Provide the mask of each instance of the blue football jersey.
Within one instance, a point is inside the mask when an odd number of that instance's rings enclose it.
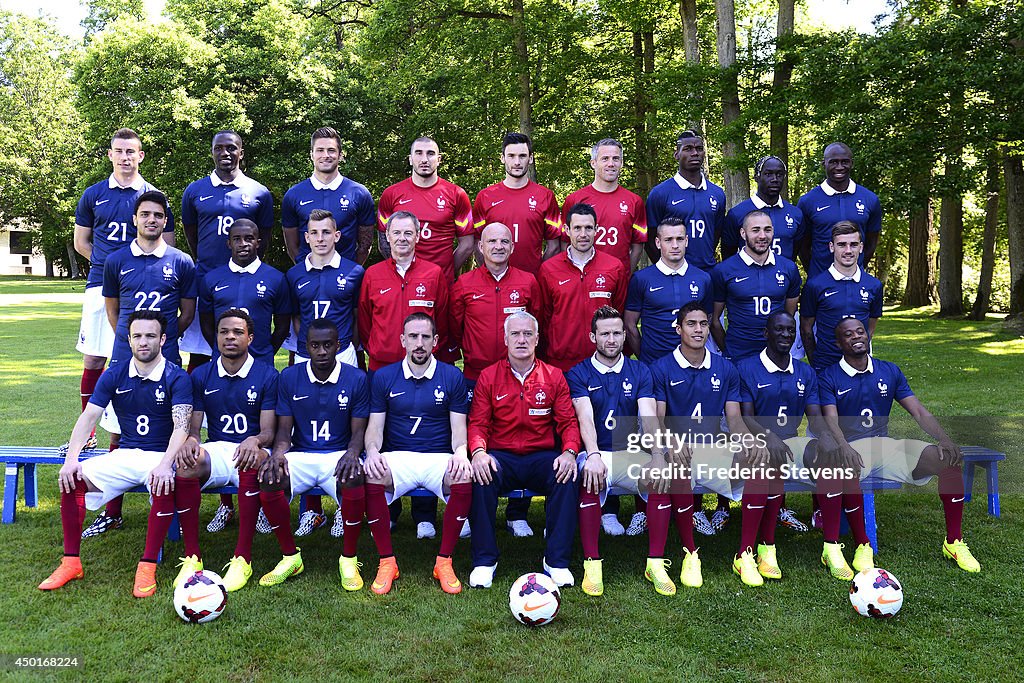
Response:
[[[801,316],[814,319],[816,345],[812,360],[814,369],[820,371],[838,362],[842,356],[835,338],[835,328],[844,318],[857,318],[868,330],[868,319],[881,317],[883,310],[883,286],[881,282],[861,269],[853,280],[844,278],[831,266],[827,270],[809,279],[801,295],[800,308]]]
[[[625,440],[628,434],[638,432],[638,398],[654,398],[652,374],[645,363],[623,356],[619,365],[614,368],[597,367],[593,358],[585,359],[571,369],[566,375],[572,399],[589,398],[592,404],[598,447],[605,451],[624,450],[627,445]]]
[[[452,453],[452,437],[450,413],[468,414],[467,388],[462,374],[456,367],[433,359],[424,377],[414,378],[406,370],[404,361],[388,365],[372,374],[371,413],[386,413],[382,451],[408,451],[424,453]]]
[[[848,441],[864,438],[888,436],[888,420],[894,400],[898,401],[913,395],[907,380],[897,364],[872,358],[866,372],[858,372],[842,360],[819,373],[819,397],[822,405],[836,405],[841,428]]]
[[[743,201],[728,211],[725,218],[722,239],[724,253],[730,254],[741,246],[740,230],[744,218],[751,212],[757,210],[763,211],[770,217],[773,227],[773,236],[772,250],[776,255],[780,255],[792,261],[796,261],[796,247],[804,237],[803,225],[804,220],[802,211],[796,206],[788,202],[780,197],[778,204],[769,206],[758,198]]]
[[[252,220],[260,230],[270,230],[274,223],[272,195],[266,187],[243,174],[239,174],[230,185],[223,183],[214,173],[189,184],[182,195],[182,224],[197,227],[198,241],[196,259],[200,275],[226,264],[231,256],[227,241],[230,228],[235,220],[245,218]]]
[[[678,271],[667,274],[668,268],[660,261],[634,273],[630,281],[625,309],[640,313],[641,348],[636,350],[639,360],[648,365],[672,351],[679,344],[679,333],[675,324],[678,310],[691,301],[699,301],[710,317],[713,310],[713,302],[711,277],[705,272],[687,264]]]
[[[276,409],[278,373],[273,366],[250,357],[236,375],[227,375],[218,359],[204,364],[192,372],[194,410],[206,413],[208,440],[239,443],[246,438],[260,434],[260,411]]]
[[[715,250],[722,233],[726,208],[725,190],[704,178],[700,186],[692,186],[677,174],[654,187],[648,196],[646,204],[648,229],[654,231],[664,218],[671,216],[684,220],[688,229],[688,240],[686,255],[688,263],[709,273],[717,261]]]
[[[181,299],[196,299],[197,291],[195,267],[190,256],[161,242],[152,254],[143,254],[134,242],[108,258],[104,267],[103,297],[120,299],[119,313],[111,364],[122,362],[131,357],[128,335],[127,321],[132,311],[145,309],[161,312],[167,320],[166,339],[162,352],[165,357],[175,363],[180,365],[178,318]]]
[[[692,367],[677,350],[655,362],[651,367],[655,397],[657,401],[666,403],[666,425],[677,433],[686,433],[716,435],[720,432],[727,401],[741,403],[740,379],[735,366],[723,357],[705,350],[705,359],[700,367]]]
[[[331,262],[321,268],[314,268],[307,259],[288,269],[287,278],[292,295],[295,314],[299,317],[298,354],[305,356],[307,331],[313,320],[324,318],[336,324],[342,351],[346,348],[352,339],[361,284],[365,270],[353,261],[341,257],[337,253]]]
[[[331,185],[325,186],[311,178],[294,185],[285,193],[282,203],[281,223],[283,227],[299,229],[299,247],[295,263],[300,263],[311,251],[305,239],[310,214],[315,208],[332,212],[341,237],[335,248],[345,258],[354,262],[357,244],[358,228],[365,225],[376,226],[376,213],[374,200],[367,187],[344,176],[338,176]]]
[[[215,320],[224,311],[233,308],[245,310],[253,318],[255,330],[254,339],[248,351],[258,359],[273,365],[274,351],[271,341],[273,318],[275,314],[293,314],[291,290],[283,273],[258,260],[243,269],[231,262],[205,274],[199,284],[198,312],[212,313]],[[214,343],[213,354],[215,359],[219,353]]]
[[[753,404],[757,422],[764,428],[775,433],[783,440],[796,436],[808,405],[819,405],[817,375],[808,364],[790,359],[789,367],[780,369],[768,358],[766,352],[739,361],[737,368],[741,378],[741,392],[742,400]]]
[[[301,363],[284,369],[280,375],[278,386],[277,414],[282,417],[293,417],[293,423],[291,451],[325,453],[345,450],[351,437],[351,418],[369,418],[369,390],[366,373],[359,369],[342,363],[337,363],[331,376],[324,382],[317,381],[308,363]]]
[[[811,259],[808,265],[808,279],[826,270],[834,260],[829,248],[832,227],[838,222],[844,220],[851,221],[860,228],[864,239],[868,233],[877,233],[881,231],[882,212],[880,202],[876,194],[865,188],[850,181],[848,192],[838,193],[824,183],[810,190],[798,200],[798,206],[804,216],[805,230],[811,237]],[[863,253],[860,258],[860,266],[864,265]]]
[[[193,400],[192,384],[188,374],[177,365],[165,359],[145,378],[136,374],[134,362],[125,362],[110,366],[101,376],[89,402],[102,408],[111,403],[121,428],[120,447],[159,452],[166,450],[174,429],[172,407],[182,405],[192,406]]]
[[[784,308],[786,300],[799,297],[801,279],[796,263],[771,253],[764,265],[758,265],[751,260],[744,249],[716,266],[712,273],[715,303],[725,303],[727,322],[725,339],[727,356],[735,362],[760,352],[765,346],[764,332],[768,316],[773,312]]]

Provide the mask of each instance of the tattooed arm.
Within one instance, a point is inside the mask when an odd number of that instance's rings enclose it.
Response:
[[[173,430],[162,460],[151,472],[149,478],[150,488],[154,495],[161,495],[165,493],[171,493],[174,489],[174,470],[173,466],[175,457],[188,437],[191,417],[193,408],[190,404],[171,405]]]

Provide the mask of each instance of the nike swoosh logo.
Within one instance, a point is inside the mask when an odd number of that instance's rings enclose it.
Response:
[[[199,201],[202,202],[207,200],[213,197],[213,195],[208,195],[210,196],[201,196],[199,197]]]
[[[691,505],[684,508],[677,508],[676,511],[678,513],[682,513],[692,509],[693,505],[691,503]]]
[[[559,286],[563,285],[571,281],[572,279],[573,278],[569,278],[571,279],[561,280],[558,282]]]
[[[404,392],[393,393],[395,392],[389,392],[389,398],[394,398],[403,395],[407,392],[402,391]]]
[[[766,507],[763,505],[751,505],[747,504],[747,509],[763,509]]]
[[[386,293],[392,289],[390,288],[385,288],[387,289],[383,289],[379,290],[379,294],[382,295]]]
[[[279,525],[275,525],[270,527],[272,531],[275,530],[281,526]]]
[[[127,389],[123,389],[125,390],[120,389],[116,389],[115,392],[118,395],[124,394],[132,391],[134,389],[131,388]]]
[[[769,384],[762,384],[758,383],[757,386],[758,389],[760,389],[772,386],[769,382]]]
[[[649,288],[649,292],[653,292],[652,293],[660,290],[664,288],[663,286],[659,287],[651,287]]]
[[[500,401],[501,400],[509,395],[510,394],[505,394],[501,395],[497,395],[496,397],[496,400]]]
[[[842,492],[838,492],[836,493],[828,493],[827,492],[826,497],[830,499],[842,495]]]
[[[104,204],[110,201],[109,199],[105,199],[103,200],[97,200],[94,205],[99,206]]]
[[[859,506],[852,509],[845,509],[844,507],[844,513],[849,514],[857,511],[861,508]]]
[[[218,292],[228,288],[231,285],[224,285],[222,286],[215,286],[214,291],[214,292]]]
[[[219,387],[218,389],[210,390],[204,390],[204,395],[210,395],[219,391],[220,391]]]
[[[853,390],[851,388],[843,390],[837,391],[837,396],[841,396]]]
[[[245,491],[245,496],[247,497],[251,497],[259,495],[260,492],[258,490],[256,491]]]
[[[667,509],[671,507],[671,504],[665,505],[659,504],[657,509],[660,510],[662,510]]]
[[[191,508],[187,508],[187,509],[177,511],[178,514],[183,514],[189,511],[190,511]]]
[[[952,497],[951,502],[955,503],[964,502],[966,499],[966,497],[961,497],[959,498],[953,498]]]
[[[736,277],[734,280],[735,283],[739,283],[749,279],[749,276],[746,277],[740,278]]]
[[[399,200],[398,203],[399,205],[403,205],[408,203],[412,201],[412,199],[402,199],[404,200]]]
[[[597,503],[595,502],[592,502],[588,503],[582,503],[579,505],[580,509],[583,509],[597,505]]]
[[[670,203],[673,207],[674,206],[686,200],[684,199],[678,199],[680,200],[675,200]]]
[[[887,598],[881,596],[877,598],[877,599],[880,604],[892,604],[900,602],[900,598],[889,599],[885,599]]]
[[[595,391],[601,388],[601,386],[593,387],[592,387],[588,385],[588,391]]]
[[[501,200],[493,201],[491,205],[491,207],[493,207],[503,203],[504,200],[503,199]]]
[[[362,522],[360,521],[353,521],[345,520],[344,523],[347,526],[354,526],[358,525]]]
[[[207,599],[217,594],[215,593],[208,593],[200,595],[196,596],[190,595],[187,598],[187,602],[192,603],[198,602]]]
[[[295,289],[300,290],[309,284],[310,284],[310,281],[307,281],[297,285]]]
[[[308,398],[308,395],[300,396],[293,395],[292,399],[293,401],[297,401],[302,400]]]
[[[533,606],[528,604],[523,607],[524,611],[534,611],[542,608],[546,606],[546,602],[538,605]]]
[[[468,517],[461,517],[457,516],[457,521],[464,522],[468,520]]]
[[[299,206],[304,206],[312,203],[314,201],[312,200],[309,200],[305,201],[301,201],[299,202]]]
[[[831,205],[827,205],[823,207],[816,207],[816,212],[819,212],[829,208],[830,206]]]
[[[367,524],[370,525],[371,525],[380,521],[380,518],[376,518],[372,520],[368,520]]]
[[[676,381],[670,381],[670,386],[674,387],[685,382],[687,380],[680,380]]]
[[[120,271],[119,275],[123,276],[124,275],[134,271],[136,269],[134,268],[130,268],[132,269],[122,270]]]
[[[826,292],[823,294],[823,298],[827,298],[833,295],[838,293],[838,291],[833,291],[829,292]]]
[[[160,517],[167,517],[172,516],[176,513],[172,512],[157,512],[157,516]]]
[[[485,294],[481,294],[479,295],[472,295],[472,300],[477,300],[487,295]]]

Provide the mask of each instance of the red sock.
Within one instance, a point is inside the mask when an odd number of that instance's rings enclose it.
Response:
[[[64,554],[74,556],[80,555],[82,526],[85,518],[85,502],[86,486],[84,481],[75,480],[75,489],[69,493],[61,493],[60,507],[61,521],[63,532]]]
[[[368,525],[380,557],[387,557],[393,555],[390,530],[390,516],[385,495],[385,485],[367,483],[365,487],[366,495],[366,514],[368,521]]]
[[[842,497],[843,508],[853,537],[856,545],[862,545],[870,542],[866,532],[866,528],[863,505],[864,495],[860,492],[854,493],[844,493]]]
[[[173,493],[152,496],[152,506],[149,514],[144,551],[142,561],[157,562],[163,544],[174,517],[175,509],[175,501]]]
[[[121,495],[109,501],[105,507],[105,514],[109,517],[122,517],[122,509],[124,497]]]
[[[83,369],[80,385],[82,411],[86,408],[97,383],[103,371],[102,367],[99,369]]]
[[[588,491],[581,485],[579,496],[579,504],[578,516],[580,537],[583,549],[584,559],[600,559],[598,541],[599,531],[601,524],[601,509],[599,495]]]
[[[946,525],[946,540],[950,542],[962,539],[962,522],[964,503],[964,488],[961,469],[957,467],[947,467],[940,471],[938,484],[939,496],[943,506]]]
[[[207,363],[210,359],[204,356],[197,356],[197,354],[190,354],[190,359],[186,371],[189,375],[196,369]],[[203,361],[198,359],[203,358]]]
[[[639,495],[634,495],[635,507],[635,512],[642,513],[646,514],[647,508],[648,503]]]
[[[824,541],[828,543],[838,543],[842,511],[842,480],[836,479],[820,478],[817,484],[819,492],[816,497],[820,505]]]
[[[260,491],[260,500],[265,513],[277,538],[282,555],[294,555],[297,551],[290,525],[291,521],[289,502],[283,489],[276,491]]]
[[[363,485],[342,489],[342,498],[341,502],[342,516],[345,521],[345,530],[343,538],[343,555],[347,557],[355,557],[357,553],[358,542],[361,531],[361,526],[366,510],[366,493]]]
[[[251,555],[256,523],[260,507],[259,487],[256,469],[239,471],[239,497],[238,504],[239,526],[238,538],[234,555],[242,557],[248,562],[252,561]]]
[[[671,500],[669,494],[650,493],[647,502],[647,519],[649,548],[648,557],[663,558],[665,554],[665,548],[667,541],[668,530],[672,509]]]
[[[450,495],[443,515],[441,540],[440,544],[439,555],[449,557],[454,553],[462,529],[467,519],[472,499],[472,483],[456,483],[451,485]]]
[[[767,500],[767,493],[763,492],[744,490],[741,502],[741,529],[739,550],[737,553],[737,557],[748,549],[754,550],[756,548],[758,532],[760,531],[762,520],[765,516]],[[748,481],[747,487],[756,482]]]
[[[305,495],[306,509],[308,510],[323,515],[322,497],[318,495]]]
[[[683,547],[691,551],[697,551],[694,539],[693,516],[695,508],[700,497],[689,493],[680,494],[674,493],[670,495],[672,505],[673,515],[679,537]],[[688,489],[690,483],[686,482],[686,486]]]
[[[187,478],[176,476],[174,497],[181,527],[184,546],[184,552],[186,556],[195,556],[201,559],[202,555],[199,546],[199,516],[201,501],[201,484],[199,478]]]
[[[230,494],[220,494],[220,504],[229,508],[234,508],[233,496]]]
[[[779,510],[784,506],[784,494],[773,493],[767,496],[766,504],[759,531],[761,542],[766,545],[775,545],[775,531],[777,527]]]

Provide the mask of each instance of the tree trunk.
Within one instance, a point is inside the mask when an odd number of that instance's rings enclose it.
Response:
[[[512,0],[512,25],[515,36],[514,41],[514,52],[517,64],[518,78],[520,131],[533,139],[532,106],[532,96],[529,55],[526,31],[524,0]],[[528,172],[532,180],[536,180],[536,168],[532,163]]]
[[[726,200],[728,206],[734,206],[750,196],[749,176],[743,161],[745,154],[744,131],[740,125],[740,106],[738,88],[738,69],[736,65],[735,9],[733,0],[716,0],[717,32],[717,50],[719,65],[721,70],[722,106],[722,118],[724,126],[723,159]]]
[[[933,214],[931,197],[928,193],[929,177],[925,175],[917,179],[919,194],[923,198],[920,203],[911,210],[909,224],[908,267],[907,280],[903,304],[907,306],[916,307],[930,305],[933,301],[932,290],[934,285],[930,247],[933,230]]]
[[[775,113],[770,123],[770,151],[779,158],[789,167],[789,128],[788,124],[789,112],[787,93],[791,80],[794,65],[786,50],[785,42],[793,35],[795,0],[780,0],[777,18],[776,62],[774,67],[772,93],[773,99],[783,103],[783,109]],[[789,189],[788,182],[782,187],[782,196],[788,199]]]
[[[1004,157],[1004,168],[1006,188],[1006,204],[1010,274],[1010,316],[1024,314],[1024,158],[1018,154],[1008,152]]]
[[[960,189],[962,183],[963,137],[957,133],[963,117],[964,103],[964,93],[961,89],[950,93],[950,133],[947,137],[944,172],[946,188],[941,200],[939,245],[938,258],[939,276],[938,291],[941,316],[959,316],[964,314],[962,265],[963,261],[963,198]],[[958,6],[962,4],[961,0],[953,3]]]
[[[72,242],[69,241],[66,245],[69,262],[69,268],[71,279],[78,279],[80,275],[77,258],[77,254],[74,249]]]
[[[999,222],[999,147],[993,146],[988,153],[986,179],[986,206],[982,248],[982,264],[976,299],[968,317],[973,320],[984,320],[990,305],[995,258],[995,247]]]
[[[683,41],[685,61],[689,64],[699,64],[701,56],[697,20],[697,7],[696,0],[680,0],[679,9],[683,30]]]
[[[636,183],[638,192],[645,198],[657,181],[657,162],[655,156],[655,147],[651,138],[650,125],[654,116],[654,108],[649,92],[648,76],[654,71],[654,39],[653,32],[633,31],[633,82],[635,152],[637,161]]]

